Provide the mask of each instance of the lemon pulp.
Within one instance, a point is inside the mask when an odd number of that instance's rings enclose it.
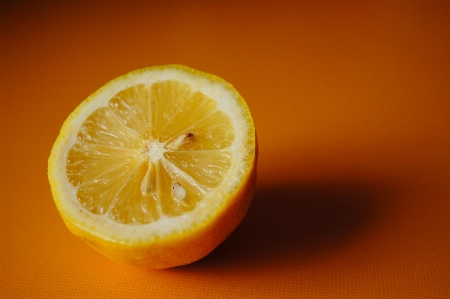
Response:
[[[181,215],[193,209],[200,204],[206,193],[219,184],[229,169],[232,153],[228,148],[233,143],[234,131],[229,118],[225,113],[217,109],[217,103],[199,91],[195,92],[186,84],[173,80],[156,82],[151,85],[139,84],[121,91],[109,100],[108,106],[96,109],[85,121],[77,134],[77,141],[68,152],[66,165],[67,177],[71,184],[77,188],[77,198],[84,208],[94,214],[107,215],[117,222],[127,224],[146,224],[157,220],[164,216],[171,217]]]

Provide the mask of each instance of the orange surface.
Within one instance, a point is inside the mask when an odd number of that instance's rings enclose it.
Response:
[[[209,2],[80,2],[6,3],[0,5],[1,47],[0,89],[1,111],[1,193],[0,298],[436,298],[450,298],[450,40],[450,2],[340,3],[303,4],[272,2],[217,1]],[[65,118],[87,96],[109,80],[137,68],[178,62],[220,76],[234,84],[249,104],[257,126],[260,149],[258,190],[248,214],[239,228],[209,256],[191,265],[162,271],[148,270],[111,262],[70,234],[64,225],[52,200],[46,174],[47,160],[52,145]]]

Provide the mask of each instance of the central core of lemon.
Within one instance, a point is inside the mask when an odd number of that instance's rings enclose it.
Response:
[[[154,164],[155,163],[156,163],[163,158],[163,155],[166,150],[164,148],[164,144],[161,143],[157,141],[150,141],[144,149],[144,152],[147,154],[148,158],[152,160]]]
[[[231,145],[234,139],[234,130],[228,115],[216,107],[217,103],[201,92],[195,91],[188,85],[174,80],[156,82],[151,85],[139,84],[120,91],[108,101],[108,105],[97,109],[84,121],[77,135],[77,141],[70,149],[67,156],[66,172],[68,181],[76,188],[77,198],[84,208],[91,213],[110,217],[117,222],[127,224],[146,224],[164,217],[174,217],[182,215],[196,208],[199,203],[223,181],[231,165],[232,157]]]

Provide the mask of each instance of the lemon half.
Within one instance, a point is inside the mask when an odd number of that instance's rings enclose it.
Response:
[[[254,123],[247,104],[233,86],[216,76],[178,65],[168,65],[137,70],[111,81],[90,96],[77,107],[66,120],[54,145],[48,163],[48,175],[54,200],[59,212],[70,231],[112,260],[156,268],[165,268],[192,263],[210,253],[234,230],[243,218],[251,202],[256,179],[257,143]]]

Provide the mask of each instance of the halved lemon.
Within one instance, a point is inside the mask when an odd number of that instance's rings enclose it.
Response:
[[[137,70],[111,81],[83,101],[66,120],[54,145],[48,163],[48,174],[54,200],[59,212],[70,231],[113,260],[156,268],[166,268],[191,263],[205,256],[221,243],[237,226],[243,218],[251,202],[256,179],[257,144],[254,124],[248,106],[233,86],[217,77],[178,64]]]

